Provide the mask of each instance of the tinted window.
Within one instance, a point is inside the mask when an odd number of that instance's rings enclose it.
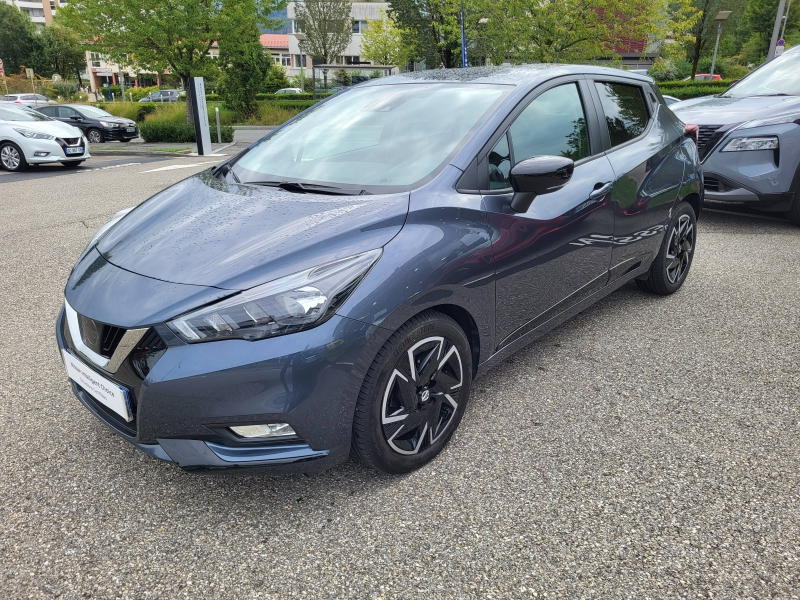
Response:
[[[488,156],[489,170],[489,189],[503,189],[511,187],[510,179],[511,161],[507,135],[504,135],[498,142]]]
[[[588,133],[585,115],[578,89],[576,84],[567,84],[549,90],[540,95],[519,115],[510,128],[511,141],[513,148],[513,159],[515,164],[530,157],[547,155],[567,157],[577,161],[590,155]]]
[[[635,138],[642,134],[647,126],[648,114],[642,90],[639,86],[614,83],[602,83],[596,82],[596,87],[600,98],[609,132],[612,147],[622,144]]]
[[[54,107],[44,107],[38,110],[40,111],[40,112],[46,115],[51,117],[55,117],[56,115],[56,108]]]
[[[25,96],[21,96],[21,99],[25,101],[31,101],[35,100],[35,96],[33,95],[23,95]]]
[[[59,117],[64,118],[69,118],[73,116],[78,116],[78,113],[74,109],[67,107],[59,107]]]
[[[48,102],[48,99],[44,96],[38,94],[35,96],[38,101]]]

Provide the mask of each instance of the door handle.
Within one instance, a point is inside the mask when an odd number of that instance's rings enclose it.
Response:
[[[612,181],[602,184],[598,183],[593,191],[589,195],[589,199],[596,199],[605,195],[610,192],[613,186],[613,182]]]

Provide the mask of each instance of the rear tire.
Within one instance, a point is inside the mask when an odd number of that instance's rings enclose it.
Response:
[[[6,142],[1,144],[0,145],[0,165],[8,171],[17,172],[23,171],[27,169],[28,165],[23,152],[17,145],[11,142]]]
[[[433,310],[428,310],[410,319],[393,334],[378,353],[366,375],[359,395],[354,416],[352,446],[353,453],[372,468],[391,474],[400,474],[420,468],[437,456],[448,442],[463,416],[471,388],[472,370],[470,345],[462,329],[452,318]]]
[[[696,219],[694,211],[688,203],[680,202],[668,226],[658,254],[646,276],[635,281],[638,287],[650,293],[661,295],[669,295],[675,292],[681,287],[687,276],[690,269],[696,244]]]
[[[795,193],[795,198],[789,210],[786,214],[787,219],[794,225],[800,226],[800,189]]]

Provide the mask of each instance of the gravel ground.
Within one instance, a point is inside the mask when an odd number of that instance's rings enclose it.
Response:
[[[780,221],[713,213],[703,215],[693,270],[683,290],[669,298],[651,297],[628,285],[479,380],[461,427],[444,453],[428,467],[403,477],[383,477],[353,462],[316,476],[194,476],[145,456],[111,433],[71,396],[54,340],[53,326],[69,269],[95,230],[108,216],[205,166],[141,174],[160,165],[193,164],[188,158],[163,163],[1,182],[0,312],[0,455],[4,471],[0,488],[0,597],[5,598],[295,598],[800,598],[799,351],[800,230]]]

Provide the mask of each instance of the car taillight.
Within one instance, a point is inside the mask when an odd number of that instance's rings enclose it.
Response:
[[[13,103],[17,104],[21,104],[23,103],[19,100],[18,100]]]
[[[695,124],[686,124],[684,130],[684,135],[694,141],[695,145],[699,147],[699,126]]]

